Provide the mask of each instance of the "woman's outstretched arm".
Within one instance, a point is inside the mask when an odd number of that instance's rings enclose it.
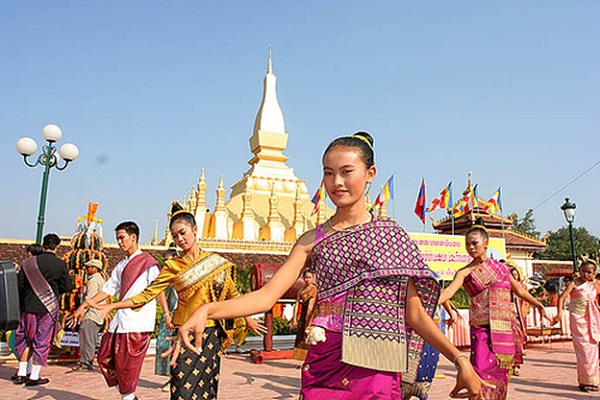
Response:
[[[442,292],[438,301],[438,304],[443,304],[447,301],[451,299],[454,295],[462,286],[465,278],[468,273],[466,267],[457,271],[452,281]]]
[[[523,288],[518,281],[511,276],[510,278],[511,288],[514,293],[519,297],[526,301],[538,309],[540,313],[540,315],[550,321],[551,320],[548,316],[542,303],[531,295],[528,291]]]

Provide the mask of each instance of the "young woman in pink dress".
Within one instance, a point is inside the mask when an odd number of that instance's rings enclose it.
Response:
[[[580,265],[578,277],[570,283],[560,297],[557,309],[557,314],[551,323],[556,324],[561,320],[563,310],[566,300],[570,297],[570,302],[568,306],[571,332],[577,360],[577,377],[580,390],[586,392],[599,392],[600,378],[599,350],[600,334],[600,312],[597,300],[597,291],[595,283],[596,267],[592,261],[585,261]]]

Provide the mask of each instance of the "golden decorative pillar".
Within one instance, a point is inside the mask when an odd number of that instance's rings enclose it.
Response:
[[[228,239],[228,217],[227,210],[225,206],[225,193],[226,193],[223,182],[223,178],[221,175],[219,185],[216,191],[217,197],[215,210],[212,216],[210,226],[209,233],[209,237],[217,239]]]
[[[258,225],[251,207],[252,195],[249,190],[245,190],[242,196],[243,202],[243,209],[239,220],[234,223],[232,238],[235,239],[240,239],[253,241],[257,240],[258,232]]]
[[[302,213],[302,208],[301,189],[298,184],[296,191],[296,195],[294,203],[294,216],[292,226],[285,232],[284,237],[285,242],[295,242],[301,235],[305,231],[305,227],[304,220]]]
[[[207,236],[209,224],[208,225],[209,217],[207,212],[206,201],[206,190],[207,186],[205,177],[204,168],[202,168],[200,177],[199,181],[197,185],[196,194],[196,209],[194,214],[198,227],[197,239]]]
[[[283,242],[284,238],[285,227],[281,222],[277,206],[278,206],[278,201],[274,182],[271,182],[271,194],[269,200],[269,213],[266,226],[261,229],[259,235],[259,240],[264,240],[278,242]]]

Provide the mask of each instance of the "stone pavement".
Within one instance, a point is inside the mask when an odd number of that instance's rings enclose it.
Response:
[[[535,345],[527,349],[526,362],[520,377],[514,377],[510,383],[509,400],[551,400],[600,399],[600,393],[583,393],[577,390],[575,357],[570,341],[541,345]],[[247,400],[296,399],[300,383],[300,362],[293,360],[267,360],[261,365],[252,364],[248,354],[231,353],[223,358],[219,400]],[[99,372],[71,372],[71,364],[55,364],[42,369],[42,376],[50,378],[50,384],[36,387],[15,386],[9,379],[16,369],[15,362],[0,365],[0,399],[13,400],[21,399],[42,400],[52,399],[71,400],[119,399],[117,391],[113,388],[107,388]],[[164,393],[160,390],[167,377],[153,376],[154,358],[149,356],[145,362],[137,393],[140,400],[169,399],[168,393]],[[456,374],[455,369],[448,360],[442,359],[438,368],[438,377],[434,380],[430,400],[448,399],[447,394],[451,391]]]

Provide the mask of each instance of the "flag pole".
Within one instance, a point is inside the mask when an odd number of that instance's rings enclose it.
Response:
[[[449,201],[447,205],[447,208],[449,205],[448,212],[450,213],[451,221],[451,233],[453,236],[455,231],[454,216],[454,210],[453,189],[452,182],[451,180],[448,186],[449,186]]]
[[[396,187],[395,180],[395,170],[392,175],[393,179],[393,187],[392,200],[394,201],[393,206],[393,219],[397,222],[398,222],[396,218],[396,206],[395,197],[396,199],[395,192],[395,185]]]
[[[499,203],[500,213],[502,220],[502,237],[505,238],[505,234],[504,219],[503,215],[502,198],[502,192],[501,185],[498,190],[499,190],[498,203]]]

